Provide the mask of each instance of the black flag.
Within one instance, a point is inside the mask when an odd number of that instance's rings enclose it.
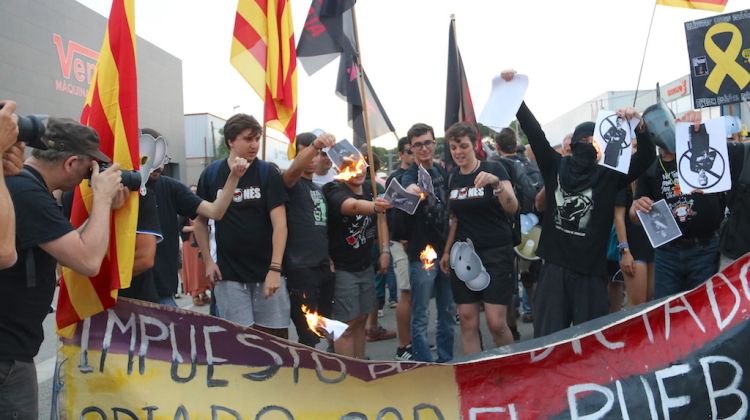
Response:
[[[466,122],[474,125],[477,130],[476,154],[478,158],[485,159],[486,155],[482,147],[481,138],[479,131],[467,80],[459,49],[456,42],[455,35],[455,20],[451,19],[449,30],[448,60],[446,94],[445,125],[445,131],[452,125],[457,122]]]
[[[358,147],[366,142],[362,102],[358,80],[359,71],[363,72],[366,89],[365,95],[367,102],[368,121],[370,130],[370,137],[373,139],[395,130],[379,100],[364,70],[359,69],[353,56],[342,53],[339,70],[336,91],[337,95],[348,102],[348,121],[354,132],[353,144]]]
[[[355,0],[313,0],[301,35],[296,50],[298,59],[307,73],[311,75],[343,53],[357,55],[354,33],[352,11]]]

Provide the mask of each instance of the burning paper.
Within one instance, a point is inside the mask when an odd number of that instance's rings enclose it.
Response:
[[[420,195],[421,198],[424,199],[430,194],[434,194],[434,188],[431,176],[429,172],[421,165],[419,165],[418,170],[418,177],[417,186],[421,189],[422,193]]]
[[[424,250],[421,251],[419,256],[425,270],[430,270],[434,265],[437,256],[436,252],[433,247],[428,243]]]
[[[328,149],[326,153],[339,173],[335,178],[341,180],[348,180],[364,173],[367,165],[362,154],[347,140],[345,139],[340,141]]]
[[[393,207],[401,210],[411,215],[413,215],[420,202],[420,196],[407,192],[398,181],[395,177],[390,183],[384,194],[384,199],[390,202]]]
[[[319,336],[325,338],[329,338],[334,341],[341,337],[348,327],[348,325],[339,321],[326,318],[315,312],[310,311],[305,305],[302,305],[302,310],[305,315],[306,321],[309,327],[309,329]]]

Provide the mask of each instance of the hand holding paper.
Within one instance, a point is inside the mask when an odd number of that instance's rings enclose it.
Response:
[[[492,89],[488,100],[479,118],[479,122],[495,130],[499,130],[509,126],[511,122],[515,119],[515,115],[522,102],[528,86],[528,77],[525,75],[519,75],[512,71],[504,71],[501,76],[495,77],[492,82]]]

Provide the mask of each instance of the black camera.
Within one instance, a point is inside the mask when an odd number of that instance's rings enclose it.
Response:
[[[126,187],[131,191],[139,191],[141,184],[141,176],[138,171],[130,170],[121,170],[121,184]],[[100,173],[106,170],[112,164],[108,163],[99,162],[99,171]],[[92,175],[89,174],[89,180]]]
[[[45,115],[31,115],[25,116],[17,115],[18,119],[17,123],[19,132],[18,131],[17,141],[23,141],[30,147],[37,149],[46,150],[47,146],[41,139],[45,132],[45,120],[49,117]],[[3,109],[4,104],[0,102],[0,109]]]

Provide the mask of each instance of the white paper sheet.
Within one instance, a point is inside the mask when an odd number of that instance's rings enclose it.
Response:
[[[676,221],[666,200],[663,199],[653,204],[651,211],[647,213],[640,211],[636,212],[653,248],[657,248],[683,235]]]
[[[627,121],[623,118],[619,118],[614,111],[604,110],[600,110],[597,116],[596,125],[594,131],[594,138],[597,143],[600,154],[598,163],[603,166],[627,174],[629,169],[631,159],[632,147],[632,137],[639,120],[635,119]]]
[[[730,190],[732,186],[728,158],[725,121],[721,117],[704,122],[696,133],[691,123],[676,123],[676,156],[680,188],[683,194],[688,194],[697,189],[701,190],[706,193],[720,192]]]
[[[488,100],[479,118],[479,122],[497,131],[509,126],[511,122],[515,119],[516,114],[522,102],[527,89],[529,81],[526,75],[517,74],[510,82],[506,81],[499,76],[495,77],[492,82],[492,89]]]
[[[407,192],[401,185],[395,177],[388,186],[384,194],[383,198],[390,202],[394,208],[396,208],[406,212],[411,215],[413,215],[420,202],[420,198],[418,195]]]

